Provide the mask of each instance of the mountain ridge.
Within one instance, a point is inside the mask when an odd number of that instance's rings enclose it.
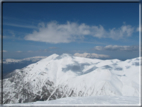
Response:
[[[60,55],[54,54],[35,63],[29,65],[21,69],[18,69],[11,73],[12,74],[7,77],[9,78],[4,79],[4,103],[21,103],[42,100],[51,100],[60,98],[64,97],[87,96],[94,95],[92,96],[101,95],[120,96],[138,96],[139,92],[139,66],[140,66],[139,62],[140,58],[136,58],[124,61],[116,60],[107,60],[93,59],[77,57],[66,54]],[[14,93],[16,94],[12,94],[8,95],[8,93]],[[24,84],[23,86],[16,84]],[[130,91],[127,90],[129,89]],[[13,99],[10,98],[12,97]]]

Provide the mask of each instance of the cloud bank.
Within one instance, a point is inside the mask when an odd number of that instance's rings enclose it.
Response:
[[[108,45],[103,47],[101,46],[97,46],[93,49],[98,50],[100,51],[101,50],[116,51],[138,51],[139,49],[139,47],[137,46],[126,46],[112,45]]]
[[[56,22],[51,22],[46,24],[44,23],[39,23],[38,28],[38,30],[32,31],[34,32],[25,36],[25,40],[37,41],[41,42],[54,43],[54,44],[61,43],[68,43],[73,42],[75,41],[84,39],[85,36],[92,36],[98,38],[106,38],[119,39],[124,37],[128,37],[131,36],[134,31],[134,27],[133,27],[129,25],[123,25],[119,28],[118,29],[114,28],[108,30],[104,29],[104,27],[102,25],[98,26],[90,26],[85,24],[85,23],[80,24],[73,22],[69,22],[69,21],[65,24],[59,24]]]
[[[83,54],[79,53],[75,53],[74,56],[82,57],[89,58],[108,58],[110,56],[102,54],[90,53],[81,53]]]

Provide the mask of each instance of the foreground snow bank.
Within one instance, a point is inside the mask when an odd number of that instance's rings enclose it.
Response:
[[[82,105],[133,105],[137,106],[140,105],[139,99],[141,98],[137,97],[133,97],[119,96],[118,96],[92,96],[88,97],[71,97],[63,98],[55,100],[45,101],[38,101],[29,103],[17,104],[12,104],[13,105],[29,105],[27,106],[32,105],[30,106],[39,105],[77,105],[75,104]],[[11,104],[9,104],[4,104],[8,106],[9,105]]]

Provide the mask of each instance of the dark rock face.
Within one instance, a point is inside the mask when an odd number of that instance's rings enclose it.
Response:
[[[5,78],[3,82],[4,86],[3,97],[3,102],[4,104],[15,103],[23,103],[39,101],[52,100],[53,100],[65,97],[70,97],[74,96],[73,97],[77,96],[76,92],[72,89],[69,89],[68,86],[62,86],[57,88],[52,81],[47,80],[44,85],[40,88],[41,89],[35,92],[35,91],[34,87],[35,88],[32,84],[31,82],[24,82],[23,78],[25,78],[22,75],[18,74],[18,77],[20,78],[16,78],[17,76],[16,72],[15,74],[11,76],[13,77],[7,79],[6,81]],[[81,96],[85,93],[80,92],[79,95],[80,96]],[[11,87],[7,90],[4,90],[8,87]],[[9,85],[11,86],[8,86]]]
[[[32,85],[32,82],[34,82],[37,80],[30,82],[32,81],[26,82],[24,81],[24,77],[26,77],[26,73],[25,75],[24,72],[17,72],[15,71],[8,75],[8,78],[7,78],[3,80],[3,102],[4,104],[13,103],[24,103],[38,101],[43,101],[47,100],[53,91],[54,91],[55,87],[53,82],[48,80],[44,83],[46,84],[41,87],[41,88],[39,87],[40,90],[39,90],[36,92],[35,86]],[[57,89],[53,95],[51,96],[49,100],[52,100],[57,98],[61,98],[62,95],[59,93],[64,93],[62,92]],[[37,83],[36,85],[38,85]]]
[[[53,87],[54,85],[52,82],[48,81],[45,83],[47,84],[40,88],[42,89],[36,93],[34,91],[33,93],[33,88],[29,81],[26,84],[19,81],[19,84],[21,85],[16,84],[16,82],[17,84],[16,79],[10,78],[9,82],[10,81],[13,85],[14,84],[12,88],[14,88],[11,90],[14,90],[12,94],[14,95],[12,96],[10,95],[11,93],[9,88],[9,91],[4,91],[3,98],[4,96],[4,102],[3,102],[4,104],[13,103],[24,103],[38,101],[44,101],[48,99],[48,98],[54,90],[55,87]],[[56,91],[51,97],[49,100],[53,100],[54,99],[59,98],[63,95],[60,95],[61,92],[58,90],[56,90]]]

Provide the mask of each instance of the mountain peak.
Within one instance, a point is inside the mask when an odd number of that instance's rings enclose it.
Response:
[[[57,59],[68,58],[72,58],[74,57],[70,54],[65,53],[61,54],[61,55],[57,57]]]
[[[51,55],[40,61],[46,60],[50,60],[54,59],[60,55],[54,53],[54,54]]]
[[[51,55],[50,56],[54,57],[52,56],[57,56],[59,55],[55,53]]]

